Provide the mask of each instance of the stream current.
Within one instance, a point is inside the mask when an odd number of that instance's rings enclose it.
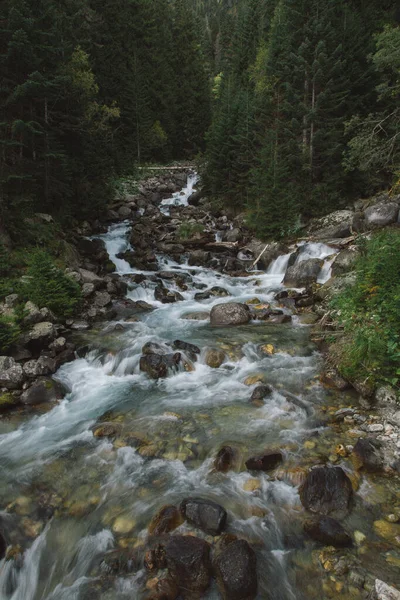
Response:
[[[1,506],[13,505],[11,510],[0,513],[5,528],[21,527],[31,541],[23,544],[23,556],[17,561],[0,562],[0,600],[125,600],[145,597],[143,568],[130,575],[114,578],[109,585],[98,584],[101,560],[107,551],[116,548],[141,548],[146,540],[149,521],[164,504],[178,504],[189,495],[219,502],[228,511],[228,531],[248,540],[258,555],[259,599],[284,600],[323,598],[322,577],[311,556],[316,546],[304,540],[302,525],[304,518],[298,492],[305,470],[330,455],[339,435],[326,425],[324,417],[327,405],[336,409],[354,404],[356,398],[325,389],[319,382],[321,358],[310,338],[310,329],[293,317],[292,323],[277,325],[259,322],[235,328],[211,328],[205,315],[199,320],[181,318],[190,313],[204,313],[220,302],[257,300],[275,305],[274,296],[281,288],[289,256],[277,258],[266,273],[255,272],[238,279],[207,269],[176,263],[163,256],[158,257],[160,270],[190,274],[188,289],[182,292],[172,281],[164,284],[182,294],[185,300],[167,306],[155,301],[153,284],[130,285],[128,298],[150,302],[155,310],[140,314],[137,322],[113,322],[83,336],[91,350],[83,357],[63,366],[54,377],[70,390],[62,402],[47,412],[12,417],[0,423]],[[178,339],[198,345],[202,351],[193,371],[180,370],[156,382],[139,370],[140,351],[147,342],[168,343]],[[129,222],[113,224],[102,238],[119,274],[142,273],[115,256],[128,248]],[[284,464],[274,473],[249,473],[244,466],[246,458],[277,448],[284,453]],[[366,518],[370,489],[366,483],[347,522],[349,530],[360,529],[368,536],[373,515]],[[226,473],[217,473],[212,466],[217,452],[224,444],[234,447],[238,457],[235,468]],[[264,406],[255,407],[248,400],[259,381],[270,383],[275,390]],[[113,422],[119,431],[115,439],[94,437],[92,429],[97,421]],[[193,296],[202,288],[224,287],[231,297],[196,301]],[[223,349],[227,357],[219,368],[210,368],[204,359],[207,348]],[[324,258],[334,254],[334,249],[310,244],[305,255]],[[49,503],[57,508],[49,520],[40,517]],[[221,597],[214,585],[206,596],[206,600],[217,600]],[[133,438],[143,440],[144,451],[129,442]],[[176,531],[186,533],[195,530],[186,523]],[[323,278],[329,278],[330,263],[325,264]],[[183,203],[194,186],[189,184]],[[289,394],[300,400],[293,404]]]

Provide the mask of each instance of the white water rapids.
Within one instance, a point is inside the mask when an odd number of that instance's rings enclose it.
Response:
[[[260,567],[259,600],[268,596],[274,600],[304,598],[296,586],[295,568],[290,559],[294,546],[288,543],[300,506],[297,485],[291,478],[290,467],[295,468],[305,441],[320,430],[314,419],[314,409],[324,401],[325,392],[316,379],[320,362],[306,327],[254,323],[235,329],[210,329],[207,317],[197,321],[181,319],[187,313],[208,311],[216,304],[233,300],[243,302],[256,298],[261,304],[273,303],[274,294],[281,289],[290,254],[276,259],[267,272],[235,279],[208,269],[178,264],[163,256],[158,257],[160,269],[191,275],[187,290],[178,289],[173,281],[164,284],[184,296],[181,302],[164,305],[154,300],[154,284],[131,285],[128,298],[147,300],[156,310],[142,314],[137,322],[124,323],[121,332],[111,323],[91,339],[94,348],[85,356],[63,366],[55,376],[70,390],[64,400],[50,411],[4,426],[0,440],[2,500],[31,496],[34,504],[42,494],[51,493],[61,498],[58,509],[37,538],[28,546],[21,561],[0,562],[0,600],[120,600],[143,598],[143,571],[117,578],[111,585],[94,589],[100,561],[106,551],[126,542],[138,546],[145,540],[148,522],[163,504],[176,504],[191,494],[221,503],[229,513],[229,531],[249,539],[256,549]],[[152,381],[138,369],[142,346],[149,341],[168,342],[178,339],[196,344],[203,350],[193,372],[179,371],[164,380]],[[269,448],[282,449],[289,468],[274,480],[267,473],[258,474],[256,488],[251,488],[252,475],[242,467],[224,474],[214,472],[212,466],[216,452],[223,444],[233,445],[244,459]],[[141,456],[133,447],[93,437],[91,427],[107,412],[127,429],[163,446],[155,458]],[[139,273],[115,255],[129,248],[129,222],[112,225],[102,238],[119,274]],[[265,406],[253,407],[248,401],[256,384],[245,385],[246,378],[253,375],[275,387]],[[226,361],[216,370],[205,364],[205,348],[218,347],[226,352]],[[225,288],[231,297],[196,301],[195,293],[216,286]],[[197,180],[193,176],[183,192],[162,203],[164,207],[186,203]],[[309,245],[301,258],[332,256],[333,250]],[[2,516],[7,528],[20,527],[18,513]],[[130,524],[122,537],[117,526],[118,519]],[[263,353],[261,346],[272,343],[276,351],[272,355]],[[205,598],[215,600],[221,597],[214,586]],[[293,394],[302,402],[295,406],[285,392]],[[177,531],[189,531],[186,524]]]

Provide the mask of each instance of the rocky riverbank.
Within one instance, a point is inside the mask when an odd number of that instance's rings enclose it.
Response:
[[[328,302],[331,295],[352,281],[352,266],[357,255],[354,233],[397,224],[399,204],[384,196],[310,224],[302,240],[267,245],[252,237],[241,216],[224,214],[198,192],[190,194],[197,178],[189,171],[146,180],[135,195],[119,197],[101,223],[83,223],[72,240],[74,260],[65,272],[80,285],[85,304],[78,318],[58,322],[47,308],[26,305],[26,331],[10,356],[0,358],[0,380],[7,420],[24,406],[37,405],[38,415],[55,407],[68,390],[79,412],[79,398],[95,407],[83,424],[61,404],[44,423],[38,451],[43,461],[33,482],[17,497],[9,497],[3,517],[5,534],[0,537],[0,557],[7,552],[8,586],[16,585],[27,538],[45,546],[47,528],[52,517],[75,525],[96,515],[96,525],[110,532],[97,541],[95,557],[83,574],[95,574],[84,598],[122,597],[117,582],[126,576],[132,595],[149,600],[208,597],[208,589],[226,599],[248,600],[264,594],[277,571],[277,582],[293,569],[297,580],[279,588],[286,599],[294,590],[302,597],[397,598],[400,593],[381,580],[400,585],[392,571],[400,559],[399,466],[399,413],[396,395],[390,388],[368,389],[360,382],[343,380],[329,356],[327,337],[333,330]],[[70,422],[71,447],[65,455],[52,441],[58,418]],[[313,377],[314,346],[307,339],[310,325],[314,340],[328,357],[323,375]],[[115,387],[130,383],[115,403],[105,404],[101,396],[111,378]],[[258,561],[268,564],[275,549],[292,557],[288,563],[275,562],[266,582]],[[9,315],[19,299],[9,295],[1,311]],[[186,339],[195,324],[206,324],[198,339]],[[193,298],[197,309],[178,310]],[[19,438],[23,461],[31,454]],[[79,356],[91,357],[74,366],[67,363]],[[378,553],[377,565],[368,567],[369,556]],[[201,406],[201,396],[207,397],[211,389],[210,405]],[[63,377],[50,377],[64,364]],[[13,463],[12,441],[6,463]],[[92,399],[96,377],[101,385]],[[112,246],[115,264],[110,264],[109,251]],[[141,398],[142,410],[136,405],[135,393]],[[191,397],[187,407],[179,394]],[[95,544],[84,536],[79,543]]]

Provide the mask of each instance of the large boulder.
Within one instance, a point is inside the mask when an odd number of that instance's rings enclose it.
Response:
[[[190,498],[182,501],[180,508],[182,514],[186,520],[187,520],[196,527],[207,533],[214,536],[219,535],[225,528],[227,518],[227,514],[224,508],[214,502],[197,498]]]
[[[268,452],[266,454],[254,457],[249,458],[246,462],[246,468],[249,470],[258,471],[262,471],[266,472],[275,469],[278,465],[282,463],[283,457],[280,452]]]
[[[323,265],[323,261],[319,259],[314,258],[298,262],[294,265],[288,268],[283,282],[285,286],[298,288],[307,286],[316,283],[322,267]]]
[[[305,480],[300,489],[300,498],[303,505],[309,511],[317,514],[342,518],[348,513],[353,494],[351,481],[341,467],[335,467],[319,466],[310,470]]]
[[[26,333],[23,337],[23,343],[28,349],[30,351],[35,354],[40,353],[40,351],[48,347],[51,342],[55,339],[57,335],[56,330],[54,326],[51,322],[41,322],[35,324],[30,331]]]
[[[256,266],[260,269],[268,269],[272,261],[285,252],[286,248],[281,244],[277,242],[271,242],[267,245],[263,242],[257,239],[253,239],[250,243],[247,244],[244,250],[250,252],[255,256],[254,261],[260,256]]]
[[[366,226],[371,229],[384,227],[391,224],[397,222],[399,214],[399,205],[394,202],[384,203],[375,205],[370,207],[365,210],[364,214]]]
[[[212,297],[226,297],[231,296],[230,292],[224,288],[218,286],[214,286],[214,287],[204,292],[196,293],[195,296],[195,300],[199,301],[208,299]]]
[[[304,531],[314,540],[328,546],[341,547],[347,547],[352,545],[352,540],[349,534],[345,530],[340,523],[330,517],[324,516],[314,520],[306,521],[304,525]]]
[[[26,378],[22,366],[15,361],[12,357],[6,356],[0,356],[0,387],[4,387],[10,390],[17,389],[22,386],[23,383]]]
[[[211,574],[210,547],[208,543],[201,539],[190,536],[172,536],[165,547],[166,563],[171,577],[177,584],[183,598],[190,600],[201,598],[210,585],[211,579]]]
[[[235,325],[243,325],[249,322],[251,317],[249,308],[247,305],[238,303],[228,303],[224,304],[219,304],[213,307],[210,314],[210,322],[212,326],[221,327]]]
[[[342,275],[351,271],[354,267],[356,261],[359,256],[359,251],[355,248],[353,249],[346,249],[341,251],[336,257],[333,263],[332,268],[332,274],[335,276]]]
[[[93,284],[96,289],[98,289],[104,286],[105,284],[104,279],[98,276],[98,275],[91,271],[81,268],[78,270],[81,277],[81,280],[83,284]]]
[[[314,239],[323,241],[324,240],[349,237],[351,234],[351,227],[354,213],[349,210],[341,210],[329,214],[326,216],[313,222],[309,229],[309,233]]]
[[[380,449],[381,443],[373,438],[360,438],[355,445],[352,452],[352,458],[357,470],[364,470],[368,472],[377,472],[383,470],[384,460]]]
[[[211,256],[210,252],[202,250],[194,250],[189,253],[188,264],[191,266],[205,266],[209,260],[210,260]]]
[[[214,561],[214,570],[219,590],[223,600],[253,600],[257,594],[257,561],[255,553],[247,541],[238,539],[232,541],[225,546],[217,555]]]
[[[170,370],[178,367],[182,359],[182,355],[179,353],[165,355],[153,354],[146,354],[140,358],[140,370],[146,373],[151,378],[156,380],[158,379],[167,377]]]
[[[135,301],[128,299],[122,299],[124,300],[119,300],[113,303],[112,308],[116,314],[116,319],[126,319],[131,317],[139,313],[148,311],[153,310],[154,307],[144,301]]]
[[[375,579],[375,592],[377,600],[400,600],[400,591],[393,587],[378,579]]]
[[[38,360],[33,359],[28,361],[24,364],[23,368],[25,375],[29,378],[34,378],[39,376],[53,374],[56,370],[57,366],[56,362],[53,358],[45,356],[41,356]]]
[[[61,384],[48,377],[42,377],[35,381],[32,386],[25,390],[22,394],[20,398],[21,403],[25,405],[35,405],[55,402],[62,399],[65,394],[65,390]]]

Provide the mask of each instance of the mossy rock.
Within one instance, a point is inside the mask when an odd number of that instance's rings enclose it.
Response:
[[[7,393],[0,394],[0,411],[2,411],[8,409],[17,405],[18,403],[18,398],[13,395],[12,393],[6,392]]]

